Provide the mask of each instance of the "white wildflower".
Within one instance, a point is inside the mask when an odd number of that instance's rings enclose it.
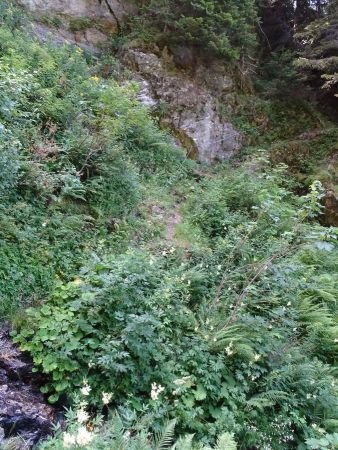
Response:
[[[257,361],[261,358],[261,355],[257,354],[254,355],[254,360]]]
[[[231,356],[233,354],[233,350],[232,348],[233,344],[234,343],[230,342],[229,346],[225,348],[225,350],[228,356]]]
[[[83,386],[80,390],[82,394],[82,395],[87,396],[88,396],[91,390],[91,388],[86,380],[83,381]]]
[[[112,393],[108,393],[104,392],[102,394],[102,401],[104,405],[108,405],[110,402],[112,398],[113,394]]]
[[[89,419],[89,415],[87,411],[83,408],[81,408],[77,410],[77,419],[78,423],[86,423]]]
[[[178,386],[182,386],[188,383],[191,377],[192,376],[185,376],[187,377],[183,377],[179,379],[174,380],[174,382],[173,383]]]
[[[158,400],[159,395],[163,392],[165,388],[163,386],[159,385],[155,384],[157,383],[152,383],[151,388],[151,393],[150,395],[152,400],[156,401],[157,400]]]
[[[70,447],[76,443],[76,437],[72,435],[71,434],[66,432],[66,433],[63,434],[63,444],[65,448],[69,448]]]
[[[291,306],[291,302],[290,300],[287,304],[288,307]]]
[[[78,430],[77,436],[76,439],[76,443],[80,446],[84,446],[88,444],[92,441],[93,437],[93,433],[89,432],[86,428],[87,427],[80,427]]]
[[[130,431],[126,431],[123,436],[125,440],[129,440],[131,436],[131,432]]]

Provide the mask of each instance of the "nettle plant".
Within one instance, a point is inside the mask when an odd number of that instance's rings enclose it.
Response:
[[[59,283],[50,299],[39,309],[30,309],[15,338],[22,348],[32,354],[37,369],[50,375],[50,381],[43,389],[54,402],[64,393],[72,396],[86,378],[92,389],[92,403],[99,406],[101,390],[113,393],[112,406],[129,411],[148,412],[154,416],[154,429],[167,417],[177,419],[177,433],[193,433],[204,442],[213,441],[223,432],[234,432],[241,447],[257,446],[264,449],[304,448],[304,442],[335,431],[338,421],[336,385],[331,367],[337,353],[335,315],[337,288],[335,269],[337,261],[336,232],[307,224],[320,210],[321,186],[315,183],[309,195],[297,200],[279,183],[281,168],[268,173],[264,168],[265,160],[261,160],[262,171],[245,178],[247,167],[237,173],[225,171],[191,194],[187,200],[185,219],[196,235],[188,255],[183,249],[164,246],[155,254],[133,249],[119,256],[97,258],[79,272],[78,277],[69,283]]]

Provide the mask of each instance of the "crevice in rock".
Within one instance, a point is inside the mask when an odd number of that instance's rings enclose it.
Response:
[[[108,0],[98,0],[101,6],[103,1],[106,5],[109,11],[109,12],[113,17],[116,23],[118,31],[122,30],[121,29],[121,24],[119,19],[115,13]]]

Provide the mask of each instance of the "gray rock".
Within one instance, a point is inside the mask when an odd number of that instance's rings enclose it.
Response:
[[[184,69],[191,69],[194,65],[196,61],[195,62],[195,57],[192,49],[186,46],[178,46],[173,49],[173,60],[177,67]]]
[[[0,333],[0,368],[0,445],[5,444],[9,438],[12,446],[12,439],[18,438],[17,442],[13,448],[27,450],[36,445],[38,441],[47,437],[52,431],[52,424],[54,420],[54,409],[46,403],[43,396],[39,390],[39,381],[36,375],[31,372],[32,364],[24,354],[13,344],[9,338],[7,330],[3,329]]]
[[[132,13],[135,9],[135,4],[131,1],[125,1],[121,2],[117,0],[16,0],[20,5],[40,15],[57,16],[62,16],[75,19],[85,19],[85,18],[100,22],[107,22],[116,25],[124,19],[126,13]]]
[[[219,101],[221,95],[228,95],[233,86],[232,80],[222,71],[216,72],[213,76],[205,67],[197,69],[197,75],[193,77],[180,71],[167,67],[163,59],[152,53],[146,53],[136,49],[126,49],[121,56],[122,62],[137,74],[136,80],[141,80],[141,94],[138,98],[146,104],[152,104],[156,101],[165,102],[168,106],[165,116],[162,120],[162,124],[173,131],[175,135],[186,149],[188,157],[197,158],[200,162],[209,164],[214,162],[227,160],[241,148],[242,137],[229,121],[222,118],[219,113]]]

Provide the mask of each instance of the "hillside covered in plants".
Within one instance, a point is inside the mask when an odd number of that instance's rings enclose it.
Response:
[[[6,401],[8,381],[6,348],[0,352],[0,448],[6,450],[36,449],[47,450],[81,449],[94,450],[302,450],[338,448],[337,352],[338,348],[338,129],[337,125],[338,1],[238,0],[139,0],[120,18],[109,1],[97,3],[115,19],[114,33],[102,19],[67,19],[63,11],[40,14],[22,8],[34,2],[0,1],[0,327],[32,363],[44,401],[55,407],[55,426],[47,439],[30,440],[23,432],[30,424],[23,410],[24,428],[20,428]],[[218,139],[224,146],[213,152]]]

